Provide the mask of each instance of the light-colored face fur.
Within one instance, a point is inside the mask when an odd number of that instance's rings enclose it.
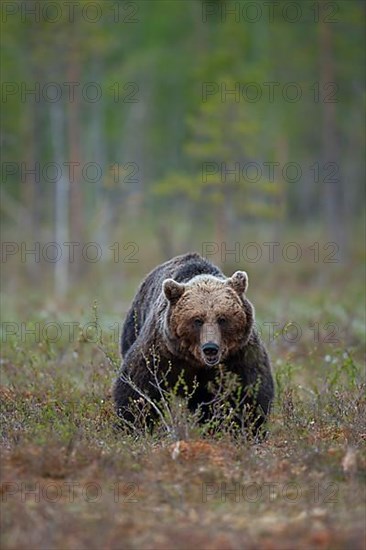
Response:
[[[246,272],[238,271],[230,278],[222,280],[210,275],[199,275],[186,284],[181,284],[171,279],[166,279],[163,283],[163,292],[169,303],[165,324],[166,333],[175,351],[188,360],[193,359],[202,366],[214,366],[246,344],[252,330],[254,313],[252,305],[243,297],[248,285],[248,278]]]

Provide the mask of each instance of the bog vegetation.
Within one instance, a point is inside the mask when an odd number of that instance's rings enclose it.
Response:
[[[291,298],[286,312],[274,314],[277,300],[283,301],[282,290],[269,301],[270,292],[260,275],[250,297],[257,305],[257,319],[272,358],[276,383],[276,399],[266,441],[256,444],[232,433],[229,415],[220,409],[210,427],[199,425],[196,417],[187,411],[184,400],[165,395],[159,427],[151,434],[141,418],[134,432],[115,429],[116,418],[111,396],[111,387],[120,362],[113,320],[107,318],[99,300],[83,311],[74,304],[65,312],[32,314],[27,325],[29,332],[7,337],[2,356],[2,523],[3,543],[5,548],[186,548],[190,545],[200,548],[292,548],[295,540],[298,548],[362,548],[364,539],[364,511],[366,423],[365,380],[363,366],[363,311],[359,301],[360,277],[355,277],[345,299],[341,299],[347,269],[336,265],[338,283],[330,288],[328,296],[315,283],[311,291],[299,280],[318,277],[298,267],[296,277],[286,278],[277,266],[271,282],[278,276]],[[56,340],[55,325],[48,325],[48,338],[35,339],[37,322],[41,328],[56,320],[61,328],[67,321],[75,323],[74,339],[67,334]],[[271,339],[265,329],[271,325],[274,330]],[[302,330],[301,339],[293,330]],[[335,326],[327,327],[330,318]]]
[[[182,549],[362,549],[365,537],[366,414],[365,410],[364,213],[364,86],[365,46],[363,1],[291,2],[271,2],[173,0],[46,2],[14,0],[2,3],[2,170],[1,193],[2,266],[1,436],[2,474],[1,544],[3,549]],[[228,276],[242,268],[249,274],[248,297],[256,307],[256,323],[271,356],[276,384],[276,397],[266,440],[259,444],[233,434],[229,411],[219,408],[213,425],[204,427],[172,393],[162,402],[160,426],[152,433],[144,427],[144,416],[134,432],[116,431],[111,389],[120,361],[118,341],[122,322],[139,283],[150,269],[175,255],[195,250],[215,262]]]

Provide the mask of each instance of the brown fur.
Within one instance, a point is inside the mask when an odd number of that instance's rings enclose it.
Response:
[[[254,323],[254,309],[246,296],[248,281],[246,273],[238,270],[231,278],[226,278],[218,268],[196,254],[187,254],[172,259],[153,270],[141,284],[125,321],[121,342],[124,361],[114,389],[114,395],[118,414],[133,424],[134,420],[129,409],[130,402],[144,395],[157,404],[162,395],[157,388],[157,380],[164,381],[165,389],[174,388],[180,376],[184,376],[188,390],[193,392],[188,404],[193,411],[198,407],[203,411],[203,419],[209,419],[211,414],[209,404],[215,396],[210,385],[222,369],[238,377],[243,390],[238,417],[245,424],[250,415],[245,412],[251,409],[256,415],[255,430],[266,420],[273,398],[273,382],[268,355],[255,330]],[[246,390],[252,386],[258,386],[256,397]]]
[[[253,322],[253,308],[248,301],[245,308],[240,295],[234,288],[232,278],[225,281],[209,276],[197,276],[188,284],[182,286],[183,292],[177,302],[172,304],[165,325],[165,333],[169,336],[168,341],[173,341],[173,349],[189,360],[195,359],[199,365],[205,366],[205,360],[202,351],[203,346],[209,342],[216,343],[220,349],[220,360],[224,359],[230,354],[238,350],[246,344]],[[196,326],[198,321],[202,322],[202,326]]]

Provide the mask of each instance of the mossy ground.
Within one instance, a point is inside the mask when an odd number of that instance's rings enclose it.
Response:
[[[283,324],[293,320],[302,327],[302,336],[295,341],[293,332],[283,333],[276,324],[272,342],[264,337],[272,359],[276,384],[276,399],[266,441],[255,445],[231,437],[224,429],[213,437],[188,426],[181,436],[157,429],[152,435],[133,436],[115,431],[111,387],[119,361],[118,342],[111,330],[107,336],[93,338],[93,323],[84,331],[76,331],[75,337],[47,338],[18,333],[3,343],[1,384],[2,466],[2,507],[1,520],[2,548],[88,549],[225,549],[364,548],[365,532],[366,414],[364,370],[361,366],[363,357],[362,305],[359,299],[359,285],[341,301],[343,279],[340,273],[338,286],[332,286],[325,298],[323,282],[310,293],[302,281],[303,294],[288,281],[286,293],[294,297],[281,315],[276,305],[286,291],[282,287],[269,299],[270,291],[265,280],[256,300],[258,321],[264,328],[264,311]],[[90,317],[85,312],[81,323],[102,321],[103,307],[96,310],[91,299]],[[32,324],[50,322],[55,318],[43,311],[41,316],[33,315]],[[324,326],[335,322],[337,342],[327,339],[333,327]],[[316,321],[320,331],[316,336],[310,325]],[[185,422],[184,413],[176,409],[174,415],[181,415],[180,424]],[[75,305],[74,320],[82,316]],[[58,323],[65,321],[59,312]]]

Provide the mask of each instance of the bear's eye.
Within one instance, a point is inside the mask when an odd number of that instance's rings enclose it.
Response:
[[[193,325],[197,328],[201,327],[203,324],[203,320],[199,318],[195,318],[193,321]]]
[[[226,325],[228,320],[227,319],[227,318],[223,316],[219,316],[221,317],[218,317],[217,322],[220,326],[222,326]]]

